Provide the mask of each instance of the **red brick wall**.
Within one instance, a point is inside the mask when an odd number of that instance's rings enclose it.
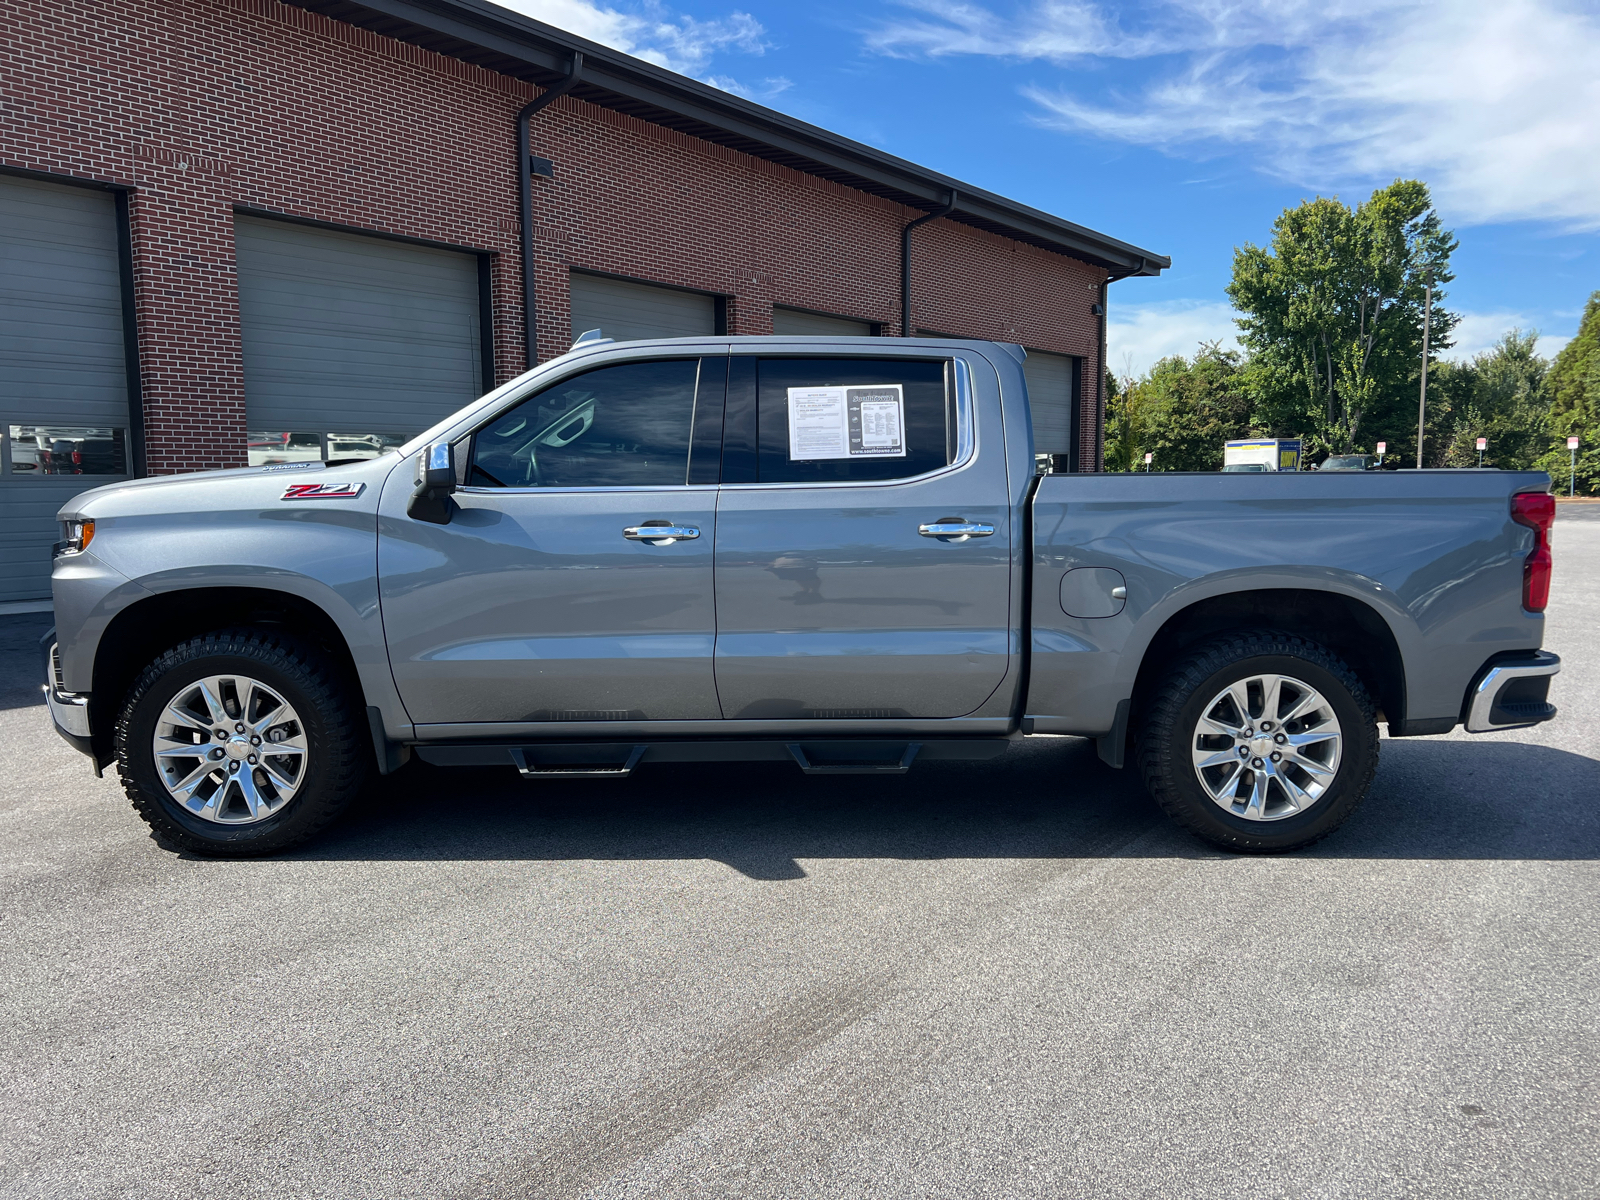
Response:
[[[244,403],[231,224],[234,204],[498,252],[493,271],[497,370],[504,379],[523,370],[514,116],[536,87],[271,0],[11,0],[0,50],[1,164],[133,185],[133,241],[149,468],[154,474],[244,463]],[[570,342],[566,276],[573,266],[727,294],[731,333],[768,333],[774,302],[899,325],[899,230],[917,211],[566,97],[534,118],[532,150],[555,161],[556,177],[533,184],[540,354],[560,354]],[[1089,309],[1101,269],[946,220],[927,223],[914,233],[914,323],[953,334],[998,338],[1086,358],[1084,430],[1093,430],[1097,335]]]

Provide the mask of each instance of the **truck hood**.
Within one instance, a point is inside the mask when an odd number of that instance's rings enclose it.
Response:
[[[321,501],[365,511],[374,510],[383,480],[403,459],[396,450],[375,458],[326,464],[319,462],[280,464],[148,477],[109,484],[80,493],[58,509],[57,520],[109,518],[179,512],[234,511],[242,507],[263,507],[281,502],[294,484],[315,484],[325,491],[347,487],[351,495]]]

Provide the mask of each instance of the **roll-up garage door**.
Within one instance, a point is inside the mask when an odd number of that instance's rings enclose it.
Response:
[[[129,416],[115,198],[107,192],[0,176],[0,439],[0,602],[43,600],[50,596],[51,544],[59,537],[54,514],[72,495],[130,474]]]
[[[1029,350],[1023,365],[1028,389],[1036,453],[1067,454],[1071,453],[1071,409],[1075,400],[1077,364],[1073,357]]]
[[[605,336],[618,341],[717,334],[716,299],[709,295],[577,272],[569,276],[573,338],[598,327]]]
[[[873,327],[870,322],[823,315],[805,311],[775,306],[773,310],[773,330],[775,334],[804,335],[873,336]]]
[[[483,392],[477,255],[275,221],[238,217],[235,227],[247,416],[251,463],[300,459],[370,457],[440,421]]]

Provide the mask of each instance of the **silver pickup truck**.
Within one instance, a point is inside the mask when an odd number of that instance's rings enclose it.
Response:
[[[48,703],[56,728],[101,769],[114,762],[131,802],[166,846],[215,856],[268,853],[301,842],[332,820],[366,781],[407,763],[512,766],[530,781],[621,776],[652,762],[786,760],[809,774],[900,773],[929,760],[990,758],[1030,734],[1092,737],[1109,767],[1135,763],[1156,802],[1195,834],[1238,851],[1292,850],[1328,834],[1361,802],[1377,767],[1379,720],[1393,737],[1516,728],[1552,718],[1546,692],[1560,660],[1541,649],[1554,505],[1545,475],[1482,470],[1373,473],[1104,475],[1039,470],[1019,347],[975,340],[725,337],[584,345],[527,373],[383,457],[152,478],[90,490],[63,508],[53,575],[56,628],[45,640]]]

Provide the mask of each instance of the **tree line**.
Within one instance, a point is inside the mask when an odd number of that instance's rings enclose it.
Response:
[[[1332,453],[1374,453],[1379,441],[1404,465],[1415,464],[1425,308],[1427,312],[1429,363],[1422,465],[1432,467],[1478,466],[1476,438],[1488,439],[1483,466],[1547,470],[1561,485],[1568,483],[1568,436],[1579,436],[1576,485],[1580,494],[1600,494],[1600,290],[1588,300],[1578,334],[1552,360],[1537,353],[1538,332],[1510,329],[1493,348],[1465,361],[1439,359],[1460,319],[1445,306],[1451,255],[1460,244],[1442,225],[1424,183],[1400,179],[1353,209],[1336,199],[1320,197],[1285,211],[1274,224],[1270,246],[1236,249],[1228,294],[1238,313],[1240,351],[1202,342],[1194,357],[1166,357],[1137,379],[1107,376],[1106,470],[1144,470],[1144,454],[1152,454],[1151,470],[1219,471],[1226,440],[1251,437],[1300,437],[1309,463]]]

